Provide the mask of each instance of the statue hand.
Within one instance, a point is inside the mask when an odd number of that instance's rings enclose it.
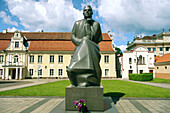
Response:
[[[87,40],[87,39],[91,40],[90,36],[86,35],[88,36],[83,37],[83,40]]]

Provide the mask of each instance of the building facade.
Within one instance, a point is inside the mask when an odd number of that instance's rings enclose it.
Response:
[[[139,37],[134,38],[133,42],[128,42],[127,46],[127,50],[129,51],[133,49],[137,46],[146,46],[146,48],[150,51],[154,51],[154,55],[157,56],[161,56],[165,54],[170,53],[170,30],[167,32],[163,31],[163,32],[157,35],[154,34],[153,36],[144,36],[143,38],[139,38]]]
[[[71,33],[57,32],[22,32],[16,31],[13,33],[7,32],[6,30],[2,30],[4,31],[0,34],[0,78],[3,79],[13,79],[36,78],[67,78],[66,68],[70,63],[71,57],[73,56],[75,47],[70,38]],[[103,33],[102,35],[103,37],[103,41],[99,43],[99,45],[101,53],[101,59],[100,63],[102,71],[102,77],[116,77],[115,58],[115,53],[112,46],[112,41],[107,33]]]
[[[155,60],[155,68],[156,74],[155,72],[155,77],[158,78],[170,79],[170,53],[166,54],[160,57],[156,57]]]
[[[119,63],[122,63],[122,78],[127,79],[130,77],[128,75],[132,73],[139,73],[137,74],[146,73],[151,73],[155,74],[154,59],[154,52],[148,51],[148,49],[144,46],[136,46],[133,50],[129,51],[124,51],[123,53],[122,62]],[[121,57],[120,58],[121,60]]]

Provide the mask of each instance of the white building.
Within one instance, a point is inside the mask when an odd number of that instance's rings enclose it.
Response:
[[[139,73],[137,74],[146,73],[154,73],[154,77],[155,75],[154,58],[154,52],[149,51],[145,46],[136,46],[133,50],[129,51],[124,51],[123,53],[122,72],[122,78],[126,79],[130,78],[127,76],[131,73]]]

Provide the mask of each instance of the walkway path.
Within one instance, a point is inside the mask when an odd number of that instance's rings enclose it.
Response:
[[[170,89],[170,83],[158,83],[146,82],[136,81],[128,80],[124,80],[127,81],[134,82],[148,85],[159,87],[163,88]]]

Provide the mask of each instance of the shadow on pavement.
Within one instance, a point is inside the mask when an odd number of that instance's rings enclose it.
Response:
[[[104,96],[107,97],[111,97],[113,102],[114,102],[115,106],[116,104],[119,100],[119,99],[125,95],[125,93],[117,92],[107,92],[109,93],[104,93]]]

